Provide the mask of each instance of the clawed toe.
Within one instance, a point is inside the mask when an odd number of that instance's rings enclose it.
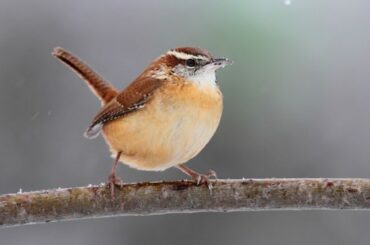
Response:
[[[210,179],[210,178],[214,177],[213,178],[217,179],[217,175],[215,171],[211,170],[204,175],[200,174],[192,178],[196,181],[197,185],[206,184],[210,190],[211,188],[212,190],[212,183]]]
[[[189,168],[183,164],[179,164],[181,165],[177,165],[176,167],[189,176],[195,181],[197,185],[206,184],[211,191],[212,187],[212,184],[210,180],[212,177],[216,179],[217,179],[217,175],[215,171],[211,170],[210,170],[204,175],[197,172]]]
[[[209,178],[213,177],[213,178],[217,179],[217,173],[213,170],[209,170],[206,174],[207,177]]]
[[[110,175],[109,175],[107,184],[109,185],[113,184],[114,185],[121,186],[123,182],[122,181],[119,177],[115,177],[117,176],[112,174]]]

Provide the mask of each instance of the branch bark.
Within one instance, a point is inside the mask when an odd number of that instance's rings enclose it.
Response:
[[[213,187],[210,191],[206,185],[196,186],[194,182],[188,181],[157,182],[128,184],[115,188],[116,199],[111,198],[110,188],[104,185],[48,190],[4,195],[0,196],[0,227],[65,220],[124,215],[155,215],[173,213],[251,211],[272,210],[314,210],[333,209],[370,210],[370,179],[319,179],[260,179],[222,180],[212,181]]]

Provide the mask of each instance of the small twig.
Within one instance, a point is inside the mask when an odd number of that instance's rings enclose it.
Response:
[[[116,197],[112,201],[110,189],[104,185],[40,191],[5,195],[0,196],[0,225],[7,226],[36,223],[97,217],[127,215],[153,215],[173,213],[216,212],[273,210],[344,209],[354,209],[370,210],[370,179],[319,179],[262,179],[222,180],[212,181],[214,187],[210,191],[206,185],[197,186],[191,181],[158,182],[148,183],[127,184],[121,187],[116,187],[115,193]]]

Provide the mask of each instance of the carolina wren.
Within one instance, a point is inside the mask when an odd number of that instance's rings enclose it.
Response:
[[[187,47],[172,49],[153,61],[131,84],[120,92],[75,56],[60,47],[54,49],[52,54],[83,78],[94,94],[100,99],[102,106],[85,133],[86,138],[94,138],[101,132],[115,159],[109,179],[110,185],[121,183],[115,174],[116,168],[119,161],[131,167],[141,170],[162,171],[172,167],[176,167],[200,183],[208,182],[208,177],[212,176],[216,177],[214,171],[207,175],[203,175],[183,165],[197,155],[209,141],[215,132],[219,124],[223,108],[223,101],[222,94],[216,82],[216,71],[232,63],[228,58],[214,58],[208,51],[197,48]]]

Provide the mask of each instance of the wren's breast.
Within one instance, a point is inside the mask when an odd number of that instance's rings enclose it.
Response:
[[[222,112],[222,95],[217,86],[201,89],[191,84],[185,85],[168,84],[158,90],[151,100],[147,103],[143,109],[106,124],[103,129],[103,135],[110,146],[112,153],[122,152],[121,160],[126,164],[137,169],[148,170],[164,170],[168,168],[188,161],[200,152],[209,141],[215,132],[219,124]]]

